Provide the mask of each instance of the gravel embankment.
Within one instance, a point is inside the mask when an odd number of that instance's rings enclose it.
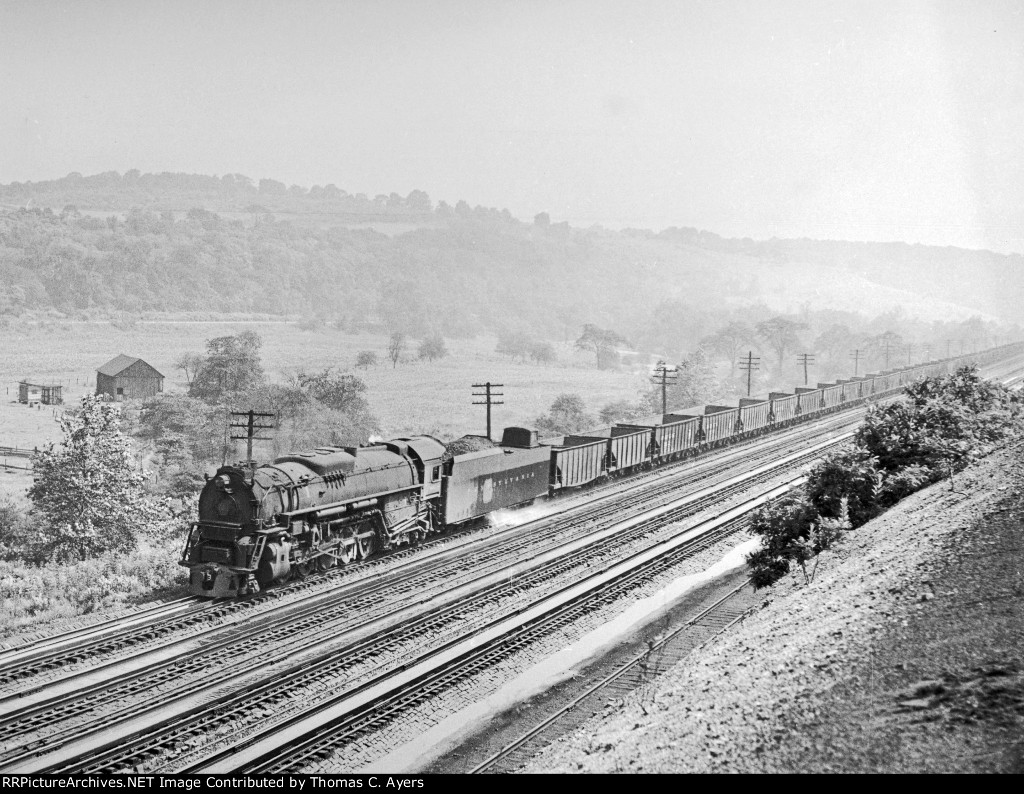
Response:
[[[611,705],[575,734],[548,747],[526,772],[862,772],[867,771],[1024,772],[1024,459],[1024,442],[1016,442],[957,476],[953,492],[948,480],[912,496],[876,520],[848,534],[836,551],[821,555],[813,582],[806,584],[799,570],[767,592],[761,609],[720,640],[691,656],[660,680],[653,710],[645,696],[647,715],[635,698]]]

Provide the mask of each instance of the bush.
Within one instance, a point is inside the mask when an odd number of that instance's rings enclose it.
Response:
[[[836,519],[845,511],[852,526],[859,526],[878,514],[877,496],[882,484],[882,477],[876,466],[873,458],[863,450],[855,448],[830,454],[810,470],[806,486],[807,497],[811,506],[820,517]]]
[[[973,367],[965,367],[945,377],[927,378],[906,388],[907,400],[871,409],[855,436],[855,448],[831,454],[810,470],[803,497],[791,495],[764,507],[754,515],[750,531],[762,537],[762,547],[746,558],[756,587],[765,587],[786,573],[792,560],[799,562],[807,582],[814,578],[807,572],[806,561],[835,542],[843,530],[860,525],[908,495],[960,469],[985,447],[1021,429],[1022,399],[999,384],[982,381]]]
[[[846,500],[842,498],[836,508],[836,518],[823,518],[818,515],[805,493],[796,492],[772,501],[760,508],[752,517],[749,532],[762,538],[762,547],[746,557],[755,589],[769,586],[790,570],[790,562],[795,561],[801,566],[806,581],[813,579],[813,572],[807,573],[806,563],[822,551],[832,547],[841,536],[842,531],[851,528]]]
[[[760,508],[753,514],[749,528],[750,533],[762,538],[762,548],[775,557],[786,557],[793,542],[808,538],[814,523],[818,517],[801,493],[791,493],[770,502]]]
[[[922,466],[912,465],[885,477],[877,498],[877,504],[880,509],[885,509],[895,504],[907,496],[939,479],[941,472]]]
[[[548,342],[532,342],[529,348],[529,355],[532,361],[539,364],[549,364],[555,362],[557,358],[554,347]]]
[[[627,400],[621,400],[615,402],[609,403],[600,409],[598,416],[600,420],[603,424],[610,424],[627,421],[639,418],[645,414],[643,405],[631,402]]]
[[[521,332],[504,330],[498,333],[498,339],[495,350],[499,354],[509,356],[514,362],[517,357],[524,361],[530,353],[533,342],[527,335]]]
[[[44,563],[49,555],[49,549],[43,539],[43,534],[32,516],[26,514],[10,500],[0,501],[0,559],[12,561],[25,561],[33,563]]]
[[[376,353],[372,351],[361,351],[357,354],[355,367],[365,369],[377,365],[378,361],[378,357]]]
[[[555,436],[575,433],[595,425],[595,418],[587,413],[585,403],[579,395],[565,393],[559,395],[553,402],[549,413],[539,416],[535,423],[541,436]]]
[[[773,555],[763,548],[750,553],[745,560],[750,570],[751,580],[755,590],[770,586],[780,578],[788,573],[790,568],[790,563],[787,558]]]
[[[432,334],[422,340],[418,347],[417,351],[418,357],[422,360],[434,361],[436,359],[447,357],[448,353],[444,339],[440,334]]]
[[[127,605],[153,596],[155,592],[181,590],[186,583],[187,571],[177,564],[184,541],[184,526],[178,526],[165,534],[148,539],[136,550],[127,554],[106,553],[89,560],[40,565],[14,561],[0,561],[0,633],[6,635],[21,628],[34,627],[47,620],[109,610]]]

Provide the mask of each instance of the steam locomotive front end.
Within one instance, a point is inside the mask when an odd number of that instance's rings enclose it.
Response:
[[[361,560],[394,547],[415,543],[438,528],[443,444],[429,436],[417,436],[364,447],[326,447],[282,456],[251,471],[224,466],[206,484],[199,498],[199,519],[192,527],[180,563],[190,568],[190,591],[195,595],[214,598],[240,596],[259,591],[273,583]]]
[[[286,532],[265,530],[259,517],[260,501],[244,471],[233,467],[223,467],[207,483],[199,497],[199,520],[192,525],[180,563],[190,568],[190,592],[194,595],[213,598],[234,597],[257,591],[271,582],[288,575],[290,544]]]

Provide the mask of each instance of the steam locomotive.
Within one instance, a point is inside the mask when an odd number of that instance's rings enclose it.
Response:
[[[896,393],[904,385],[922,377],[947,372],[969,360],[982,364],[1013,352],[1005,346],[975,356],[955,358],[795,389],[792,393],[773,392],[766,398],[744,398],[738,406],[706,405],[611,426],[578,435],[539,439],[535,429],[506,427],[500,445],[474,452],[451,454],[439,440],[427,435],[400,438],[376,445],[356,447],[325,447],[281,457],[252,471],[239,467],[223,466],[206,484],[199,499],[199,520],[191,526],[180,563],[190,569],[190,590],[195,595],[215,598],[240,596],[260,591],[274,583],[356,561],[393,548],[418,544],[426,537],[481,518],[497,510],[515,507],[608,477],[663,464],[719,446]]]

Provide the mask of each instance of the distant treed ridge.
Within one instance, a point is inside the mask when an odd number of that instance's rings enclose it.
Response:
[[[894,296],[1011,318],[1024,291],[1024,258],[987,252],[886,243],[728,239],[694,229],[640,230],[576,229],[540,213],[531,223],[517,220],[508,211],[434,201],[423,191],[375,196],[351,195],[333,185],[307,188],[234,174],[221,177],[132,171],[84,177],[76,173],[50,182],[0,184],[0,316],[51,309],[70,315],[117,312],[247,312],[332,319],[342,328],[377,326],[421,337],[435,331],[449,337],[525,327],[539,337],[570,340],[586,322],[617,330],[636,345],[651,340],[684,347],[716,329],[722,310],[759,302],[804,305],[806,295],[821,295],[822,306],[854,310],[865,305],[865,290],[885,289]]]

